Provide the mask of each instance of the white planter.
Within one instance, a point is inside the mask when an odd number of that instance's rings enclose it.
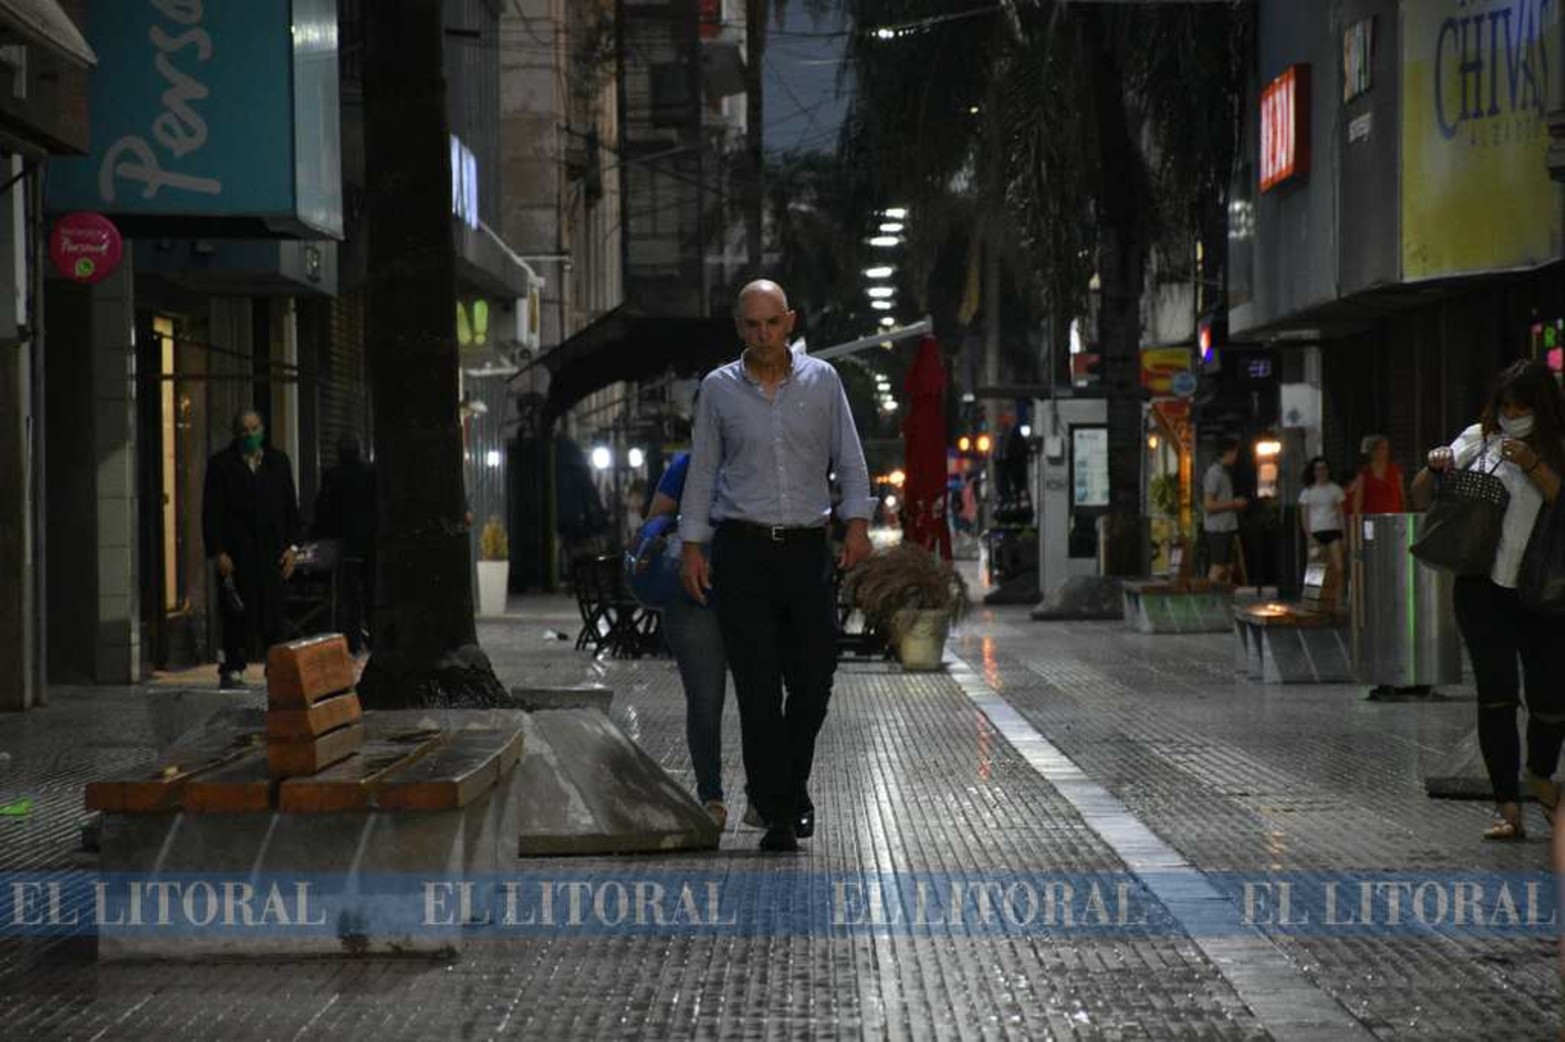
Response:
[[[505,614],[509,564],[507,560],[498,561],[479,561],[477,565],[478,575],[478,614],[482,616],[500,616]]]
[[[932,671],[941,669],[944,649],[950,626],[950,613],[945,610],[911,610],[898,613],[895,623],[897,655],[905,671]]]

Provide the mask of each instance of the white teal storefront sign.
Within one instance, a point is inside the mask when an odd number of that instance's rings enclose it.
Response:
[[[100,61],[89,78],[90,154],[51,163],[46,200],[51,211],[84,210],[109,214],[130,231],[145,228],[168,234],[341,237],[342,223],[336,0],[88,0],[84,30]]]

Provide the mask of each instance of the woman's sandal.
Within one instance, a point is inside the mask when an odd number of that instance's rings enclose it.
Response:
[[[1521,814],[1521,807],[1519,803],[1509,802],[1497,805],[1495,821],[1483,832],[1483,839],[1493,841],[1517,841],[1525,839],[1526,834]],[[1508,815],[1505,810],[1508,806],[1513,811]]]

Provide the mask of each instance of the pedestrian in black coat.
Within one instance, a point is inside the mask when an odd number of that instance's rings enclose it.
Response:
[[[233,443],[210,458],[205,478],[202,515],[205,550],[217,569],[222,645],[219,667],[222,687],[238,687],[252,650],[263,651],[284,637],[283,586],[293,572],[300,521],[292,468],[286,453],[264,446],[264,429],[260,415],[248,410],[235,418]]]
[[[318,538],[336,539],[340,542],[338,614],[337,624],[345,635],[351,651],[356,655],[364,648],[369,609],[373,604],[374,553],[377,518],[377,509],[374,468],[363,457],[361,443],[357,435],[345,434],[337,442],[337,464],[325,472],[315,504],[313,533]]]

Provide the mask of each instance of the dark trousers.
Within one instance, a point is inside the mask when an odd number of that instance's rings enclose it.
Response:
[[[824,534],[778,542],[728,523],[719,527],[711,551],[714,602],[740,711],[744,759],[751,802],[767,822],[788,822],[813,807],[808,791],[816,738],[826,714],[836,662],[836,630],[830,549]]]
[[[278,570],[258,567],[248,557],[236,557],[233,580],[242,604],[242,610],[236,611],[223,591],[221,576],[214,570],[221,635],[221,652],[220,673],[243,673],[253,654],[258,653],[263,661],[270,646],[282,640],[286,630],[283,612],[283,584]]]
[[[1455,615],[1472,664],[1477,690],[1479,743],[1497,802],[1515,802],[1519,794],[1520,750],[1515,716],[1524,686],[1528,711],[1526,764],[1530,773],[1541,778],[1553,777],[1565,737],[1565,657],[1559,653],[1560,633],[1558,622],[1522,607],[1515,590],[1502,587],[1485,578],[1457,578],[1454,588]]]

